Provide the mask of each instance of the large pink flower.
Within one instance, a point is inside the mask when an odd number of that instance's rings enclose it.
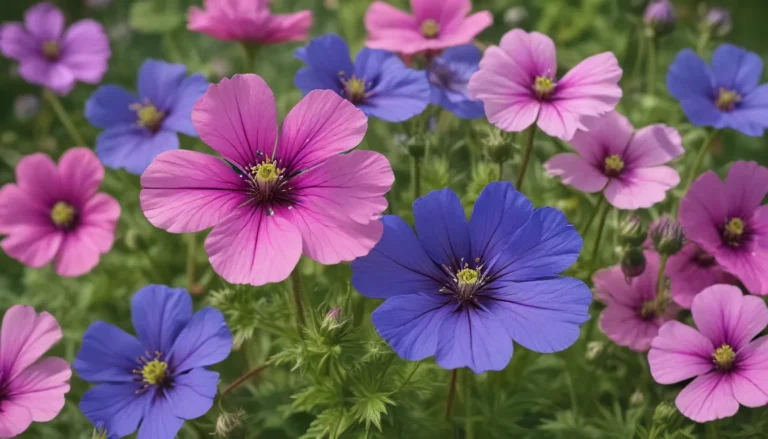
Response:
[[[21,159],[16,168],[17,184],[7,184],[0,189],[0,235],[8,235],[0,244],[6,253],[29,267],[37,268],[54,261],[56,272],[62,276],[77,276],[87,273],[97,265],[101,255],[109,251],[113,243],[117,221],[120,215],[120,206],[114,198],[97,190],[104,176],[104,168],[92,151],[83,147],[69,149],[61,158],[58,167],[47,155],[40,153],[32,154]]]
[[[676,405],[684,415],[697,422],[706,422],[735,415],[740,404],[749,407],[758,407],[768,404],[768,335],[752,340],[768,325],[768,309],[762,299],[751,296],[743,296],[738,287],[727,285],[716,285],[706,289],[694,298],[691,311],[698,330],[676,321],[668,322],[662,326],[657,337],[652,342],[648,357],[652,376],[659,384],[673,384],[692,378],[696,378],[682,390],[676,399]]]
[[[485,52],[478,71],[470,78],[469,89],[472,97],[483,102],[488,120],[502,130],[515,132],[524,130],[535,123],[547,134],[567,141],[572,138],[577,129],[585,129],[583,118],[599,116],[613,110],[622,96],[622,91],[618,84],[622,71],[614,54],[606,52],[585,59],[558,80],[556,76],[557,64],[554,42],[547,36],[537,32],[528,33],[522,30],[516,29],[504,34],[499,46],[490,46]]]
[[[378,217],[387,205],[385,194],[395,181],[392,170],[385,156],[371,151],[358,151],[342,154],[358,145],[366,133],[367,120],[363,112],[331,90],[315,90],[306,95],[288,114],[278,135],[274,94],[258,75],[238,75],[212,86],[196,105],[192,115],[194,125],[200,137],[227,161],[193,151],[168,151],[158,156],[142,176],[141,206],[150,223],[174,233],[195,232],[214,227],[205,244],[213,269],[229,282],[257,285],[285,280],[294,268],[302,253],[323,264],[333,264],[366,255],[381,237],[384,228]]]
[[[32,307],[17,305],[8,309],[4,315],[0,332],[0,437],[7,438],[14,437],[24,432],[32,422],[48,422],[55,418],[64,406],[66,393],[71,389],[67,382],[71,376],[71,367],[64,359],[52,357],[41,359],[42,355],[62,338],[62,331],[54,317],[44,311],[38,315]]]
[[[578,154],[568,153],[558,154],[545,163],[545,168],[550,175],[560,176],[565,184],[571,185],[584,192],[590,193],[604,190],[606,199],[617,208],[631,210],[650,207],[665,198],[666,191],[676,186],[680,180],[679,174],[673,168],[663,165],[683,153],[681,138],[676,129],[661,124],[651,125],[636,131],[626,117],[616,112],[611,112],[599,118],[592,119],[585,124],[585,131],[578,131],[570,142]]]
[[[729,272],[739,278],[751,293],[768,296],[768,205],[761,205],[768,191],[768,169],[753,162],[738,161],[732,166],[724,184],[714,172],[709,171],[697,179],[681,202],[680,209],[680,222],[684,229],[687,238],[697,243]]]
[[[189,10],[188,29],[192,31],[204,33],[214,38],[225,41],[236,41],[261,44],[274,44],[291,41],[302,41],[307,38],[309,29],[312,25],[312,11],[304,11],[288,14],[272,14],[269,6],[270,0],[205,0],[205,9],[193,7]]]
[[[369,35],[366,44],[369,48],[380,49],[410,55],[426,51],[436,51],[469,43],[478,34],[493,23],[493,17],[487,10],[467,16],[471,10],[470,0],[411,0],[412,16],[381,1],[374,2],[368,9],[365,16],[365,25]]]

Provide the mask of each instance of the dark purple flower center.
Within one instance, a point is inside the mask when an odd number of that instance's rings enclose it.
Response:
[[[247,173],[240,176],[247,181],[249,188],[249,194],[252,201],[259,205],[264,205],[269,209],[269,213],[272,214],[272,206],[277,205],[285,206],[290,210],[294,204],[291,189],[288,185],[290,178],[287,174],[285,169],[279,167],[279,160],[275,160],[265,155],[265,159],[256,165],[248,164],[245,169]]]
[[[618,177],[621,174],[625,167],[625,163],[622,159],[618,154],[612,154],[607,156],[604,160],[604,167],[603,171],[606,176],[612,178]]]
[[[723,242],[732,247],[739,247],[744,243],[748,236],[747,226],[743,219],[735,217],[728,220],[723,227],[722,234],[722,238]]]
[[[51,209],[50,213],[50,217],[53,223],[58,229],[69,230],[73,228],[77,219],[77,213],[75,208],[70,204],[64,201],[57,201]]]
[[[692,261],[698,266],[702,268],[708,268],[714,265],[716,261],[714,257],[700,249],[699,249],[697,253],[693,256]]]
[[[170,384],[171,374],[169,370],[169,366],[167,362],[163,360],[163,354],[157,351],[152,355],[142,356],[136,359],[139,366],[131,371],[135,376],[134,381],[141,382],[141,387],[135,392],[139,394],[144,392],[152,386],[165,386]]]
[[[720,88],[716,100],[716,106],[721,110],[727,112],[733,111],[742,100],[742,96],[737,92],[733,90],[729,90],[725,88]]]
[[[158,110],[157,107],[147,100],[146,100],[144,104],[132,104],[129,108],[137,113],[137,121],[138,125],[146,128],[150,131],[154,133],[158,132],[166,115],[164,112]]]
[[[716,367],[720,370],[729,370],[733,367],[736,357],[736,353],[730,345],[724,343],[719,347],[718,347],[712,355],[712,360]]]
[[[58,42],[54,40],[50,40],[44,42],[42,46],[42,53],[44,57],[50,61],[54,61],[58,60],[61,54],[60,46]]]
[[[446,284],[440,291],[450,293],[457,297],[462,302],[471,300],[476,293],[487,283],[488,279],[484,271],[479,258],[474,259],[475,266],[472,267],[461,258],[457,268],[448,267],[443,264],[442,269],[448,274],[449,280]]]
[[[426,38],[432,39],[438,37],[440,32],[440,25],[433,19],[427,19],[422,22],[421,27],[421,31],[422,35]]]
[[[639,312],[639,316],[644,320],[651,320],[655,318],[663,313],[659,301],[654,299],[655,300],[644,301],[641,305]]]
[[[537,76],[534,81],[533,90],[537,98],[541,100],[549,100],[553,95],[555,91],[557,85],[552,78],[545,76]]]
[[[347,76],[343,71],[339,73],[339,79],[343,87],[342,92],[346,99],[354,103],[359,103],[365,100],[367,96],[366,91],[371,88],[371,83],[366,81],[364,78],[359,78],[355,75]]]
[[[431,84],[443,89],[451,89],[454,81],[454,73],[450,68],[442,64],[435,62],[433,62],[428,71],[428,79]]]

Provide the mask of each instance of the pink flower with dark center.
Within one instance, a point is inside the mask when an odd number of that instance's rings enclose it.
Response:
[[[667,190],[675,187],[680,181],[679,174],[672,167],[662,166],[683,153],[681,138],[676,129],[661,124],[651,125],[636,131],[626,117],[616,112],[611,112],[598,119],[590,119],[582,131],[578,131],[569,143],[578,154],[568,153],[558,154],[545,163],[545,168],[550,175],[561,177],[563,182],[587,193],[603,191],[607,200],[616,208],[631,210],[650,207],[665,198]]]
[[[64,16],[60,10],[50,3],[41,3],[27,10],[25,14],[24,23],[14,23],[4,24],[0,29],[0,51],[3,55],[20,62],[19,73],[28,82],[46,87],[61,95],[66,95],[71,91],[77,81],[93,84],[99,83],[106,72],[111,54],[108,39],[101,25],[96,21],[87,19],[76,22],[66,29]]]
[[[759,407],[768,404],[768,336],[753,339],[768,325],[768,308],[761,298],[743,295],[738,287],[727,285],[714,285],[704,290],[693,299],[691,310],[693,318],[698,330],[676,321],[667,322],[660,328],[658,336],[652,341],[648,357],[652,376],[659,384],[674,384],[695,377],[678,395],[675,402],[678,409],[687,417],[697,422],[706,422],[732,416],[737,413],[740,404],[749,407]]]
[[[71,369],[69,364],[61,358],[51,357],[41,359],[42,355],[62,338],[62,331],[54,317],[45,312],[37,314],[31,306],[16,305],[9,308],[4,315],[0,332],[0,437],[8,438],[20,435],[34,422],[49,422],[57,416],[65,404],[65,395],[70,389],[68,382],[71,376]]]
[[[685,308],[690,308],[695,296],[706,288],[716,284],[737,284],[737,279],[725,271],[717,262],[714,257],[703,250],[698,244],[692,242],[685,245],[681,251],[669,257],[665,272],[670,281],[671,298],[679,305]]]
[[[739,278],[752,294],[768,295],[768,224],[768,205],[761,205],[768,191],[768,169],[753,162],[738,161],[732,166],[724,183],[713,171],[708,171],[695,181],[680,204],[680,220],[687,238],[697,243],[727,271]]]
[[[413,16],[382,1],[375,1],[368,9],[365,16],[365,25],[369,35],[365,45],[371,48],[411,55],[427,51],[432,52],[469,43],[479,33],[492,24],[493,18],[490,12],[484,11],[469,15],[472,8],[469,0],[410,0]]]
[[[367,120],[363,112],[331,90],[312,90],[289,112],[278,135],[275,99],[271,90],[258,75],[237,75],[212,86],[195,106],[191,117],[200,138],[224,157],[225,161],[203,153],[180,150],[164,152],[155,159],[142,176],[141,206],[148,220],[155,226],[174,233],[197,232],[214,226],[204,245],[214,270],[230,283],[259,285],[286,280],[303,253],[320,263],[333,264],[366,255],[382,236],[383,227],[379,217],[387,205],[385,194],[394,183],[394,173],[384,155],[370,151],[358,151],[342,154],[358,145],[366,133]]]
[[[304,11],[288,14],[272,14],[270,10],[270,0],[205,0],[204,9],[194,7],[190,8],[188,16],[188,30],[203,33],[223,41],[237,41],[256,44],[275,44],[292,41],[302,41],[306,39],[313,20],[311,11]]]
[[[116,226],[120,213],[120,206],[114,198],[97,190],[104,176],[104,168],[94,153],[86,147],[68,149],[61,158],[57,166],[47,155],[40,153],[24,156],[16,167],[16,184],[10,183],[0,188],[0,235],[7,235],[0,243],[5,253],[30,267],[39,268],[53,261],[58,275],[70,277],[79,276],[89,272],[98,264],[101,254],[108,252],[113,244]]]
[[[469,81],[469,88],[472,98],[483,102],[488,120],[502,130],[513,132],[521,131],[536,123],[546,134],[569,141],[578,129],[585,129],[584,118],[600,116],[614,109],[623,94],[618,84],[622,71],[614,54],[606,52],[590,57],[578,64],[561,78],[557,78],[557,63],[554,42],[547,36],[537,32],[528,33],[522,30],[516,29],[504,34],[499,46],[490,46],[485,52],[478,70]]]

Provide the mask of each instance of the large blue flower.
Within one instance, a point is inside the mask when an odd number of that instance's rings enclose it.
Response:
[[[479,68],[479,63],[482,57],[482,52],[475,45],[464,45],[447,49],[431,61],[427,71],[428,79],[431,85],[431,103],[442,107],[461,118],[468,119],[480,118],[485,115],[482,101],[475,101],[470,98],[468,83],[471,77]]]
[[[192,107],[207,89],[208,83],[200,73],[186,77],[187,70],[184,65],[147,59],[140,68],[138,79],[138,95],[116,85],[103,85],[86,101],[85,116],[91,124],[106,130],[97,138],[96,153],[105,166],[112,168],[123,168],[134,174],[141,174],[156,156],[165,151],[180,148],[177,132],[196,137],[196,133],[191,120]]]
[[[299,70],[295,77],[295,85],[305,94],[317,89],[330,89],[349,100],[367,114],[389,122],[401,122],[423,112],[430,100],[430,86],[423,72],[407,68],[396,55],[385,51],[365,48],[359,52],[353,65],[347,43],[338,35],[331,34],[315,38],[306,46],[296,51],[296,57],[308,65]]]
[[[220,311],[207,307],[193,314],[191,298],[185,290],[150,284],[136,293],[131,304],[132,318],[138,339],[112,325],[102,322],[93,323],[87,330],[73,366],[82,379],[99,384],[85,393],[80,402],[80,409],[94,425],[105,428],[110,438],[126,436],[138,430],[138,439],[173,439],[185,421],[204,415],[212,406],[217,390],[219,374],[204,368],[225,360],[232,348],[232,336]]]
[[[689,48],[680,52],[670,67],[666,80],[669,91],[678,100],[691,123],[698,126],[711,126],[718,129],[731,128],[749,136],[762,136],[764,131],[768,126],[768,84],[758,86],[763,70],[763,62],[758,55],[729,44],[723,44],[716,49],[713,55],[711,68]]]
[[[501,370],[509,363],[513,348],[511,339],[530,350],[547,353],[564,350],[579,338],[579,326],[589,318],[588,310],[592,295],[587,286],[579,280],[558,275],[575,261],[582,246],[582,239],[560,211],[546,207],[535,210],[529,200],[507,182],[495,182],[488,185],[479,196],[469,223],[457,196],[449,189],[435,191],[417,200],[413,205],[417,237],[409,226],[398,216],[385,216],[383,237],[368,255],[353,262],[352,285],[367,297],[388,299],[373,313],[372,320],[378,332],[402,358],[415,361],[434,355],[438,364],[445,369],[468,367],[478,374],[487,370]]]

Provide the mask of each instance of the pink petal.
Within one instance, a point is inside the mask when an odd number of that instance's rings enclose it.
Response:
[[[590,163],[599,168],[603,168],[605,164],[605,157],[615,154],[622,156],[634,134],[634,128],[626,117],[617,112],[610,112],[598,118],[590,118],[584,121],[586,130],[576,132],[569,143],[576,151]]]
[[[105,170],[95,153],[89,149],[84,147],[70,148],[63,154],[59,161],[59,174],[62,182],[65,182],[70,194],[70,199],[86,200],[95,194],[105,175]]]
[[[658,336],[653,339],[648,356],[651,373],[655,381],[661,384],[673,384],[706,373],[714,368],[712,357],[715,348],[707,338],[693,328],[676,321],[670,321],[662,325],[658,332]]]
[[[364,18],[366,30],[368,31],[369,38],[366,44],[369,48],[388,50],[397,50],[398,43],[402,42],[406,45],[412,45],[413,41],[417,41],[423,39],[419,29],[420,23],[417,22],[416,18],[386,3],[379,1],[375,1],[367,10]]]
[[[70,387],[67,381],[71,378],[72,372],[69,364],[64,359],[51,357],[40,361],[22,371],[9,385],[6,396],[15,404],[25,407],[31,412],[33,422],[47,422],[53,420],[65,405],[65,394],[69,391]]]
[[[5,56],[12,59],[19,60],[26,57],[35,56],[40,51],[35,38],[28,34],[22,25],[18,23],[7,23],[0,27],[0,52]]]
[[[50,3],[40,3],[28,9],[25,13],[24,21],[26,29],[39,41],[56,40],[60,37],[64,28],[65,19],[62,11]]]
[[[600,329],[605,333],[607,337],[617,344],[638,352],[643,352],[649,349],[651,345],[651,341],[657,334],[659,328],[664,321],[659,317],[649,320],[642,319],[639,315],[638,309],[628,307],[617,302],[611,302],[603,311],[600,316],[599,325]]]
[[[410,3],[416,19],[420,23],[427,19],[433,19],[443,26],[455,20],[464,18],[471,11],[471,5],[469,0],[443,0],[439,1],[431,0],[411,0]]]
[[[64,96],[69,94],[75,86],[76,78],[70,69],[60,62],[53,63],[45,59],[36,57],[34,58],[26,58],[21,61],[19,68],[19,75],[28,82],[49,88],[59,95]]]
[[[108,69],[108,61],[111,56],[109,40],[101,24],[93,20],[85,19],[74,23],[69,27],[63,37],[61,61],[72,73],[79,80],[91,84],[100,83]]]
[[[491,26],[493,22],[493,17],[491,13],[487,11],[481,11],[464,18],[464,15],[457,18],[445,25],[446,30],[445,35],[441,35],[438,39],[447,44],[450,43],[450,47],[471,43],[473,39],[485,29]]]
[[[622,75],[622,71],[614,54],[610,52],[605,52],[588,58],[577,65],[566,74],[557,84],[553,102],[561,112],[567,112],[584,116],[598,116],[613,110],[623,95],[618,83]]]
[[[561,177],[564,184],[570,185],[583,192],[590,193],[599,192],[605,187],[609,180],[605,175],[578,155],[565,153],[567,154],[559,154],[553,157],[544,164],[545,169],[550,175]]]
[[[542,103],[537,123],[538,127],[548,135],[559,138],[567,142],[572,139],[577,130],[583,130],[587,128],[582,123],[581,117],[578,113],[572,112],[557,103],[546,102]]]
[[[263,44],[277,43],[307,40],[309,31],[312,26],[313,20],[313,16],[311,11],[301,11],[296,13],[271,15],[268,23],[258,41]]]
[[[716,263],[710,266],[700,266],[695,259],[702,250],[696,243],[690,243],[685,245],[680,252],[670,257],[665,270],[671,284],[670,289],[672,298],[676,303],[685,308],[690,309],[693,300],[696,295],[707,287],[720,283],[727,284],[735,284],[735,278],[726,272]]]
[[[9,400],[4,400],[0,402],[0,437],[9,438],[17,436],[24,432],[32,424],[32,414],[28,409]]]
[[[717,261],[729,272],[735,275],[744,285],[749,293],[760,295],[768,295],[768,271],[764,268],[768,266],[768,245],[763,244],[761,245],[754,245],[752,249],[748,250],[744,249],[740,250],[731,248],[726,246],[720,251],[715,253]]]
[[[11,381],[25,369],[36,361],[56,343],[62,338],[62,331],[56,319],[47,312],[43,312],[38,315],[32,306],[14,305],[7,310],[3,318],[0,334],[0,371],[5,382]]]
[[[631,210],[650,207],[666,198],[666,192],[679,184],[680,180],[679,174],[672,168],[665,166],[652,167],[629,170],[619,178],[611,179],[605,190],[606,199],[615,207],[620,209]]]
[[[768,308],[762,299],[752,296],[743,296],[739,288],[731,285],[715,285],[704,290],[694,299],[691,309],[694,321],[702,334],[712,341],[715,348],[728,343],[736,352],[743,347],[763,330],[768,324]]]
[[[768,169],[753,162],[737,161],[732,166],[725,181],[728,202],[732,215],[745,214],[753,212],[761,205],[763,200],[768,192]]]
[[[42,153],[37,153],[25,156],[18,162],[16,168],[16,179],[18,187],[29,196],[39,200],[45,204],[51,206],[60,199],[62,188],[66,186],[59,176],[59,171],[55,163],[46,155]]]
[[[628,297],[632,295],[631,284],[627,283],[624,274],[619,266],[612,267],[599,270],[592,277],[594,288],[594,294],[596,299],[607,305],[611,303],[614,297]]]
[[[556,51],[553,40],[542,33],[536,32],[528,33],[520,29],[515,29],[506,33],[502,38],[500,44],[501,49],[508,54],[511,59],[525,74],[524,81],[532,87],[537,76],[544,76],[554,80],[557,71]]]
[[[734,396],[729,375],[713,372],[698,377],[682,390],[676,399],[676,406],[685,416],[697,422],[707,422],[732,416],[738,411],[739,404]]]
[[[737,354],[737,368],[732,371],[732,382],[734,395],[741,404],[750,407],[759,407],[768,404],[768,336],[764,336],[752,341]]]
[[[64,234],[51,224],[41,225],[34,224],[22,225],[14,228],[13,233],[1,241],[0,245],[7,254],[27,266],[33,268],[39,268],[49,263],[57,253],[60,247]]]
[[[142,210],[149,221],[155,226],[173,233],[182,233],[197,232],[216,225],[229,215],[239,206],[248,202],[247,187],[242,178],[223,161],[208,155],[192,151],[176,150],[165,152],[156,157],[141,177],[142,190],[140,196]]]
[[[642,128],[635,133],[626,150],[624,159],[632,168],[656,166],[664,164],[683,154],[682,140],[678,132],[675,128],[660,124],[656,124]]]
[[[714,255],[721,244],[722,240],[717,227],[728,217],[725,185],[714,172],[708,171],[697,179],[690,188],[680,204],[679,220],[687,238],[701,245],[708,252]]]
[[[16,184],[9,183],[0,188],[0,234],[12,234],[15,227],[24,226],[29,224],[42,225],[46,225],[50,224],[50,207],[37,198],[30,196],[19,188]]]

